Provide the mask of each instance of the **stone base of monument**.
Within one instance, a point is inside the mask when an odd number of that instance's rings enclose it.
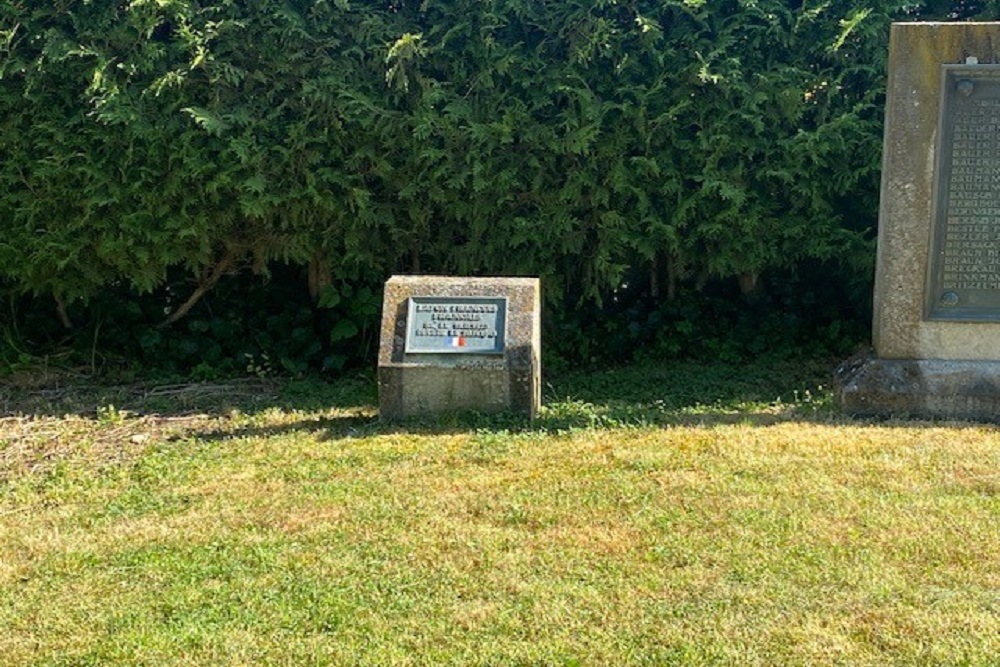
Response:
[[[859,416],[897,416],[1000,421],[1000,361],[938,360],[898,360],[869,358],[845,362],[837,372],[837,391],[840,404],[845,412]]]
[[[378,373],[380,419],[395,420],[460,411],[511,412],[534,419],[540,407],[540,280],[533,278],[475,278],[432,276],[393,276],[385,285]]]

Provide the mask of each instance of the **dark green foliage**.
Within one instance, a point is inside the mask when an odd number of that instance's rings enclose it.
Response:
[[[887,28],[892,19],[997,16],[995,2],[791,2],[784,0],[665,1],[369,0],[138,0],[128,3],[74,0],[59,3],[7,2],[0,9],[0,286],[33,312],[50,309],[77,330],[76,345],[159,360],[168,367],[239,370],[244,356],[278,370],[337,369],[370,353],[378,286],[394,271],[542,276],[553,331],[589,331],[576,345],[558,344],[565,355],[619,357],[639,344],[649,353],[683,355],[707,318],[732,323],[737,348],[754,353],[760,340],[784,346],[851,318],[842,295],[866,292],[877,194]],[[804,294],[837,292],[836,305],[812,316]],[[580,318],[583,311],[614,319],[603,332]],[[739,321],[769,327],[743,334]],[[624,297],[637,314],[618,312]]]
[[[854,279],[838,274],[830,263],[806,262],[792,270],[768,272],[753,295],[741,295],[735,283],[718,281],[709,284],[699,293],[684,293],[672,301],[652,299],[642,285],[628,284],[599,305],[594,304],[563,315],[559,322],[550,322],[545,341],[551,362],[578,360],[599,364],[622,360],[651,361],[670,359],[722,360],[731,363],[763,357],[777,358],[801,354],[835,357],[849,354],[858,342],[864,340],[871,317],[871,290],[867,272]]]
[[[33,334],[34,347],[21,340],[10,340],[14,347],[22,349],[29,366],[31,349],[61,349],[66,364],[129,379],[129,362],[138,362],[148,375],[153,373],[163,380],[182,379],[211,380],[221,376],[242,375],[265,377],[302,374],[311,370],[336,373],[373,357],[378,345],[379,285],[360,283],[327,288],[323,301],[315,306],[303,286],[302,271],[281,263],[273,267],[268,282],[247,273],[224,280],[185,317],[171,327],[157,327],[164,305],[173,299],[169,286],[139,296],[121,287],[93,298],[87,306],[71,306],[67,311],[79,332],[69,337],[49,311],[23,299],[17,308],[25,325],[20,328]],[[0,368],[19,360],[0,358]],[[172,276],[170,283],[183,281]]]

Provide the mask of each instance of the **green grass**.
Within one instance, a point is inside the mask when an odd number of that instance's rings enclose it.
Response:
[[[94,388],[45,393],[4,390],[0,399],[14,415],[0,420],[0,665],[997,665],[1000,654],[1000,431],[995,426],[940,422],[857,422],[836,415],[827,386],[828,361],[734,367],[681,364],[566,375],[551,382],[543,416],[532,426],[511,418],[467,415],[392,427],[375,422],[373,383],[362,378],[330,385],[306,382],[163,388]]]

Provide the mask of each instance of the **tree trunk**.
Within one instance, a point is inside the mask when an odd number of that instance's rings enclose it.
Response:
[[[188,299],[162,322],[160,323],[159,328],[165,328],[183,318],[218,282],[235,264],[236,254],[229,248],[209,274],[205,276]]]
[[[326,255],[320,251],[316,251],[310,259],[308,267],[308,287],[310,296],[313,304],[318,304],[325,288],[332,284],[332,272]]]
[[[741,292],[744,296],[748,296],[754,293],[757,289],[759,274],[756,272],[743,272],[738,275],[738,281]]]
[[[667,254],[667,301],[673,301],[676,299],[677,285],[679,274],[679,258],[673,254]]]
[[[653,300],[659,300],[660,296],[660,290],[658,264],[658,257],[655,253],[651,261],[649,276],[650,284],[650,295]]]
[[[73,324],[69,317],[63,299],[57,294],[52,294],[55,302],[57,316],[62,326],[68,330],[73,328]]]
[[[411,248],[411,273],[416,274],[420,274],[421,270],[420,257],[420,251],[419,244],[415,241]]]

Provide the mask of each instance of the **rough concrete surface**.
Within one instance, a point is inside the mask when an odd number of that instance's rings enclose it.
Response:
[[[541,404],[540,317],[540,284],[537,278],[475,278],[444,276],[393,276],[385,285],[378,366],[380,418],[387,420],[402,419],[437,413],[473,410],[484,412],[512,411],[534,418]],[[405,349],[407,305],[409,297],[507,297],[505,352],[499,356],[468,354],[406,354]]]
[[[849,414],[861,416],[911,416],[995,421],[1000,420],[1000,362],[932,360],[893,360],[872,358],[843,367],[839,373],[837,393],[843,410]]]
[[[891,30],[876,275],[874,299],[875,313],[873,340],[877,356],[882,359],[1000,359],[1000,322],[971,322],[929,321],[924,319],[925,294],[934,212],[935,152],[939,122],[942,64],[964,64],[972,57],[980,64],[1000,64],[1000,23],[895,23]]]
[[[897,23],[891,28],[875,289],[873,333],[874,356],[845,362],[837,372],[838,399],[845,412],[861,415],[899,415],[996,420],[1000,414],[1000,321],[934,321],[925,313],[937,198],[949,194],[936,192],[939,134],[942,130],[941,110],[943,67],[947,65],[987,65],[1000,63],[1000,23]]]

